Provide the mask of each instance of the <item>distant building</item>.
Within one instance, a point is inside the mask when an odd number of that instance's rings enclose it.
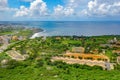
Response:
[[[120,46],[120,41],[118,41],[117,40],[116,45]]]
[[[10,38],[7,36],[0,36],[0,44],[9,44],[10,42]]]
[[[19,36],[18,40],[19,38],[19,40],[23,40],[23,36]]]
[[[57,37],[54,39],[59,40],[61,39],[61,37]]]
[[[120,55],[120,50],[113,50],[113,53],[117,53],[115,54]]]
[[[110,47],[111,49],[112,45],[110,44],[100,44],[100,47]]]
[[[114,44],[118,41],[116,37],[114,37],[114,39],[107,41],[111,44]]]
[[[85,52],[85,48],[83,47],[73,47],[72,50],[73,53],[84,53]]]
[[[96,49],[89,52],[96,54],[97,53],[98,54],[99,53],[98,49]]]
[[[18,37],[16,36],[12,36],[12,40],[18,40]]]

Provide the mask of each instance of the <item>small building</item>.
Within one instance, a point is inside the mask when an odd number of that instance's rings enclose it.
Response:
[[[12,36],[12,40],[18,40],[18,37],[16,36]]]
[[[98,49],[97,49],[90,51],[91,53],[98,54],[99,53]]]
[[[117,40],[116,45],[119,45],[120,47],[120,41],[118,41]]]
[[[84,53],[85,52],[85,48],[83,47],[73,47],[72,50],[73,53]]]
[[[55,39],[57,40],[61,40],[61,37],[56,37]]]
[[[100,47],[108,47],[112,48],[112,45],[110,44],[100,44]]]
[[[0,44],[9,44],[10,42],[10,37],[6,36],[0,36]]]
[[[111,44],[115,44],[117,42],[117,38],[115,36],[114,39],[107,41]]]
[[[113,50],[112,52],[118,54],[116,55],[120,55],[120,50]]]

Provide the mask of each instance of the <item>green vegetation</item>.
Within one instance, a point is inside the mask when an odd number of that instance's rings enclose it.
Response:
[[[28,29],[24,30],[20,30],[17,34],[14,35],[21,36],[28,36],[28,37],[34,34],[32,30]]]
[[[71,36],[67,36],[65,37],[47,37],[44,41],[43,37],[39,38],[31,39],[29,39],[22,41],[15,42],[15,44],[10,45],[8,49],[9,50],[13,48],[14,48],[19,51],[22,53],[20,54],[25,54],[25,53],[33,55],[38,55],[44,52],[45,53],[52,53],[50,54],[55,55],[60,54],[66,52],[66,50],[71,50],[72,47],[77,47],[81,46],[85,48],[85,52],[87,53],[91,53],[89,52],[93,50],[98,50],[99,53],[101,53],[104,48],[105,51],[107,56],[111,58],[113,54],[112,55],[112,50],[114,50],[114,48],[106,47],[102,47],[99,45],[108,43],[108,40],[110,40],[114,38],[115,37],[116,37],[116,36],[111,37],[112,36],[105,36],[107,37],[103,36],[89,37],[77,37]],[[120,39],[120,37],[117,36],[117,38],[119,41]]]
[[[90,67],[85,65],[81,65],[73,64],[75,65],[70,65],[60,62],[50,63],[52,64],[46,65],[47,64],[42,65],[40,64],[45,62],[44,61],[39,64],[37,62],[33,61],[16,62],[14,61],[14,64],[13,61],[11,63],[10,61],[11,67],[10,65],[7,69],[5,68],[0,68],[0,79],[3,80],[17,80],[15,79],[20,80],[70,80],[68,79],[75,80],[119,80],[120,75],[118,74],[120,74],[119,70],[105,71],[101,70],[101,68],[96,66],[92,67]]]
[[[112,62],[115,62],[116,60],[116,56],[118,55],[114,55],[111,51],[115,49],[114,48],[106,47],[101,47],[100,44],[104,44],[108,43],[108,40],[110,40],[114,38],[115,37],[117,37],[118,40],[120,40],[120,36],[100,36],[86,37],[80,36],[82,37],[72,36],[68,36],[58,37],[54,36],[52,37],[48,37],[45,39],[43,39],[43,37],[33,39],[29,39],[20,41],[17,41],[10,45],[5,51],[5,52],[13,49],[13,48],[17,51],[18,51],[22,54],[28,54],[30,57],[24,61],[21,61],[9,60],[7,64],[8,66],[5,68],[0,67],[0,79],[3,80],[119,80],[120,74],[120,65],[116,65],[115,68],[115,70],[107,71],[102,70],[102,68],[98,66],[95,66],[91,67],[86,65],[72,64],[67,64],[60,61],[52,62],[50,60],[52,56],[60,55],[61,54],[66,52],[66,50],[71,50],[72,47],[77,47],[81,46],[84,47],[86,52],[89,53],[90,53],[91,50],[93,50],[97,49],[99,53],[95,53],[98,54],[104,49],[106,51],[105,55],[106,55],[110,58]],[[1,58],[0,61],[2,61],[4,59],[8,59],[6,55],[2,55],[1,53],[0,58]]]
[[[7,54],[3,52],[4,53],[0,53],[0,61],[2,61],[4,59],[10,59],[10,58]]]

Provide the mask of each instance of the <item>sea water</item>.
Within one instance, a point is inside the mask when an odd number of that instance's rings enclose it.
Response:
[[[38,33],[36,34],[41,36],[43,35],[52,36],[62,35],[60,36],[69,35],[75,35],[82,36],[80,35],[87,36],[91,36],[106,35],[120,35],[120,21],[23,21],[19,22],[7,22],[10,23],[15,23],[24,25],[29,26],[42,28],[45,31],[43,32]]]

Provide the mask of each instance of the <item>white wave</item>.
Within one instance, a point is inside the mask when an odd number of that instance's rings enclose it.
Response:
[[[29,38],[32,39],[33,39],[37,37],[40,37],[45,36],[43,37],[47,36],[47,35],[46,31],[41,32],[35,33],[32,35],[33,36]]]

